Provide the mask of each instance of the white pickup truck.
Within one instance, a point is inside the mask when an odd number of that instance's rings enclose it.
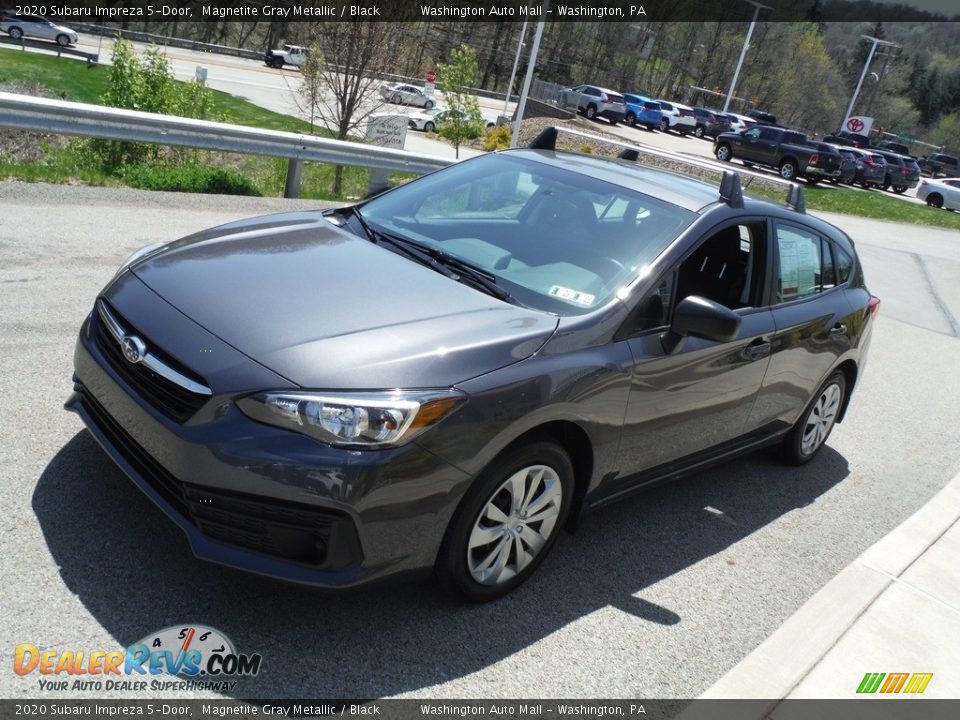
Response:
[[[264,62],[268,67],[281,68],[285,65],[291,65],[295,67],[301,67],[306,61],[309,51],[307,48],[300,46],[285,44],[281,50],[268,50],[264,56]]]

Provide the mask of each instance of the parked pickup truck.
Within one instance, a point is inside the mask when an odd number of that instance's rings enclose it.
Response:
[[[935,178],[940,177],[960,177],[960,160],[956,157],[943,154],[933,154],[918,160],[918,164],[923,174],[928,175]]]
[[[748,166],[753,164],[776,168],[782,178],[789,180],[801,177],[814,184],[822,179],[832,179],[840,177],[842,157],[836,152],[826,152],[810,145],[803,133],[778,127],[759,125],[744,132],[738,133],[729,132],[720,134],[715,140],[713,148],[716,159],[723,161],[738,159]]]

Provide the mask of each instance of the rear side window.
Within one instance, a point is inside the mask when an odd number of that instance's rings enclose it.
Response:
[[[846,283],[850,278],[851,272],[853,265],[853,260],[845,251],[836,246],[835,250],[836,260],[837,283],[840,284]]]
[[[778,262],[777,303],[784,303],[816,295],[835,286],[837,281],[834,259],[830,249],[830,244],[814,232],[793,226],[777,224],[776,229],[778,252]],[[847,277],[851,268],[847,265]]]

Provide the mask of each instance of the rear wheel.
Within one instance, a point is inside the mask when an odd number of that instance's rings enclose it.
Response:
[[[425,110],[429,110],[433,108],[435,103],[431,100],[426,100],[424,106]]]
[[[695,137],[702,139],[704,137],[705,133],[704,128],[699,125],[695,127],[694,132]]]
[[[926,197],[926,202],[929,206],[937,208],[943,208],[943,197],[938,193],[932,193]]]
[[[782,450],[785,459],[793,464],[800,465],[807,463],[816,455],[829,436],[842,407],[846,393],[846,381],[843,372],[838,370],[833,373],[819,389],[799,420],[783,441]]]
[[[390,102],[394,104],[402,104],[402,98],[400,94],[399,93],[395,93],[391,98]]]
[[[590,120],[594,120],[596,117],[597,109],[595,105],[591,104],[587,106],[585,112],[585,116]]]
[[[541,438],[507,450],[492,462],[474,482],[450,523],[436,565],[438,580],[446,590],[470,601],[483,602],[503,596],[528,579],[547,555],[565,522],[573,495],[573,468],[567,453],[553,441]]]
[[[715,152],[716,158],[721,161],[726,162],[730,161],[732,157],[731,147],[726,143],[721,143],[717,148]]]
[[[424,126],[424,131],[427,132],[432,132],[435,130],[435,126],[433,122],[427,121]]]
[[[22,38],[23,34],[22,30],[18,27],[13,27],[8,30],[9,35],[13,40],[18,40]]]
[[[819,177],[813,176],[809,176],[807,177],[806,178],[806,182],[810,185],[815,185],[819,183],[820,181]]]
[[[660,128],[662,132],[669,132],[670,128],[669,122],[666,118],[662,118],[660,122]]]
[[[626,124],[632,126],[636,126],[636,115],[632,112],[628,112],[625,119]]]
[[[797,170],[795,162],[789,159],[785,159],[780,164],[779,169],[779,173],[782,178],[787,180],[791,180],[795,179]]]
[[[907,186],[893,186],[893,189],[894,193],[899,194],[903,194],[908,189]]]

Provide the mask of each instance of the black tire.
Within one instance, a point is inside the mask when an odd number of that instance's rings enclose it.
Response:
[[[596,116],[597,110],[596,106],[590,103],[586,108],[584,113],[587,119],[591,120],[595,120]]]
[[[937,208],[943,208],[943,198],[941,194],[937,193],[932,193],[926,197],[926,204],[932,207]]]
[[[884,191],[885,191],[889,190],[892,185],[891,179],[888,175],[884,180],[882,185],[881,186]]]
[[[654,123],[647,123],[645,126],[648,131],[652,133],[655,132],[656,128],[656,124]]]
[[[550,439],[540,438],[507,449],[500,455],[477,477],[461,502],[448,527],[435,566],[435,572],[439,583],[444,590],[460,598],[474,602],[484,602],[496,599],[510,592],[529,578],[548,554],[566,521],[573,497],[574,487],[573,465],[562,447]],[[521,571],[496,584],[484,584],[475,579],[468,566],[469,542],[474,528],[481,520],[481,513],[503,493],[503,486],[510,477],[526,468],[542,465],[555,471],[561,493],[559,512],[544,544]],[[516,563],[516,548],[511,545],[506,549],[508,566],[512,557]]]
[[[390,102],[394,104],[402,104],[402,96],[398,93],[394,93],[394,94],[391,98]]]
[[[754,163],[749,161],[748,161],[743,160],[742,163],[746,168],[750,168],[754,167]]]
[[[893,192],[897,194],[903,194],[908,189],[907,186],[893,186]]]
[[[809,176],[805,178],[808,185],[817,185],[820,181],[819,177],[813,176]]]
[[[679,133],[681,137],[685,137],[688,135],[689,131],[684,129],[685,130],[680,130]]]
[[[732,158],[732,151],[730,145],[727,143],[719,143],[715,152],[715,157],[722,162],[729,162]]]
[[[625,118],[625,123],[632,127],[636,125],[636,115],[632,112],[628,112]]]
[[[791,159],[784,159],[779,166],[779,173],[781,177],[786,180],[794,180],[796,177],[797,167],[795,162]]]
[[[429,121],[425,123],[424,128],[424,132],[432,132],[435,130],[435,126],[433,122]]]
[[[608,121],[611,126],[615,126],[617,125],[619,121],[617,119],[613,118],[609,118]]]
[[[22,38],[23,34],[22,29],[18,27],[12,27],[8,29],[8,34],[10,38],[14,40],[18,40]]]
[[[56,38],[56,43],[61,47],[66,47],[70,45],[70,38],[65,34],[59,34]]]
[[[788,462],[795,465],[803,465],[813,459],[825,443],[835,425],[835,421],[844,404],[847,390],[845,376],[842,371],[837,370],[820,386],[794,427],[782,442],[781,451],[783,458]],[[806,449],[804,437],[809,425],[811,432],[815,432],[812,416],[819,415],[824,407],[822,401],[827,395],[829,389],[834,386],[840,391],[828,404],[832,413],[829,425],[825,430],[821,427],[821,433],[814,446]]]
[[[660,130],[666,133],[670,131],[670,126],[668,118],[662,118],[660,122]]]
[[[701,126],[697,125],[694,130],[694,134],[698,139],[702,139],[705,135],[705,129]]]
[[[435,103],[431,100],[426,100],[424,106],[424,110],[429,110],[433,108]]]

